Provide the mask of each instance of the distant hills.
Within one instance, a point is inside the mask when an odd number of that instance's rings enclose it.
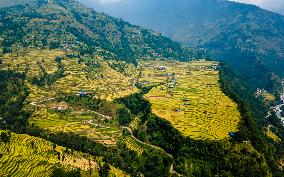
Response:
[[[267,83],[272,77],[272,71],[281,77],[284,77],[284,17],[278,14],[260,8],[256,6],[221,0],[181,0],[177,1],[173,0],[157,0],[153,1],[147,0],[142,1],[138,0],[123,1],[105,6],[81,0],[83,2],[97,9],[118,17],[128,20],[133,23],[151,28],[164,34],[177,41],[194,46],[198,48],[204,48],[209,56],[214,59],[222,60],[230,64],[247,78],[251,83],[255,84],[259,87],[265,85],[269,87]],[[271,78],[265,81],[257,82],[264,79],[262,77]]]

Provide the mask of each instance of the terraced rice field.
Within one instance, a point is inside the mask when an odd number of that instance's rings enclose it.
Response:
[[[49,104],[60,98],[71,95],[76,95],[83,91],[89,96],[110,101],[139,92],[139,90],[134,85],[138,72],[137,68],[133,65],[124,62],[112,61],[106,61],[99,57],[89,57],[81,59],[66,57],[67,53],[59,50],[30,50],[23,54],[10,53],[3,56],[3,63],[0,68],[3,70],[13,70],[27,73],[28,78],[39,78],[43,68],[49,74],[53,74],[59,69],[55,60],[58,56],[62,58],[61,62],[64,67],[64,76],[60,78],[50,85],[38,86],[27,81],[30,93],[26,101],[26,109],[35,108],[35,111],[30,120],[30,122],[46,130],[53,132],[63,131],[64,132],[74,132],[81,135],[89,137],[107,145],[115,145],[117,137],[121,135],[121,130],[117,124],[105,124],[102,117],[98,118],[95,113],[91,113],[86,110],[79,112],[71,108],[66,115],[58,114]]]
[[[26,52],[26,53],[18,55],[15,55],[15,53],[10,53],[6,54],[2,57],[3,61],[3,70],[7,70],[9,69],[14,70],[20,72],[27,72],[27,77],[38,76],[39,76],[40,72],[40,68],[39,65],[45,68],[46,72],[50,74],[55,73],[57,69],[57,64],[55,60],[55,59],[58,55],[59,57],[64,55],[64,52],[57,50],[47,51],[49,50],[39,50],[31,49],[31,50]]]
[[[138,117],[135,117],[131,123],[130,122],[129,127],[133,130],[135,130],[139,128],[139,125],[141,121]]]
[[[71,133],[75,133],[79,135],[88,137],[108,146],[112,146],[116,145],[116,141],[121,135],[121,130],[118,124],[115,120],[108,120],[104,117],[100,116],[95,112],[88,110],[77,109],[70,106],[69,105],[68,110],[61,112],[52,107],[56,105],[56,101],[49,104],[45,102],[45,107],[40,107],[36,109],[29,121],[30,123],[35,125],[43,129],[52,133],[60,132]]]
[[[152,105],[152,109],[155,114],[171,122],[175,128],[176,128],[185,135],[197,139],[221,139],[229,137],[228,133],[237,131],[237,126],[240,119],[240,114],[237,107],[237,104],[235,103],[221,91],[219,84],[219,78],[218,63],[209,61],[195,61],[187,63],[177,62],[153,61],[148,61],[146,62],[141,62],[139,67],[143,68],[140,80],[140,82],[149,82],[149,84],[157,84],[163,82],[163,84],[153,88],[145,97]],[[163,72],[160,69],[162,65],[165,69]]]
[[[51,85],[49,86],[40,87],[28,83],[31,93],[28,98],[28,102],[39,102],[43,100],[61,96],[77,94],[79,91],[83,90],[89,94],[96,96],[98,98],[105,99],[111,101],[115,99],[130,95],[139,91],[134,85],[134,77],[138,74],[135,66],[125,63],[123,65],[124,70],[120,71],[114,67],[110,67],[116,65],[115,61],[105,61],[99,57],[95,57],[88,59],[98,64],[96,65],[86,65],[86,61],[80,61],[76,58],[67,58],[65,52],[58,50],[33,50],[28,51],[24,54],[15,55],[15,53],[5,54],[3,57],[3,64],[0,65],[1,70],[8,70],[10,69],[21,72],[26,72],[28,77],[28,78],[37,77],[39,79],[42,67],[48,74],[54,74],[58,69],[57,62],[55,61],[56,57],[61,57],[64,59],[60,62],[64,65],[64,76]]]
[[[138,145],[133,138],[129,137],[127,137],[123,139],[123,141],[126,145],[128,149],[133,151],[137,153],[138,156],[141,156],[142,155],[144,150],[143,149],[143,148]]]
[[[0,176],[12,176],[10,177],[28,176],[47,177],[51,175],[53,168],[60,164],[67,169],[78,168],[82,170],[86,170],[91,169],[94,173],[97,173],[96,166],[97,168],[96,161],[91,160],[89,164],[89,159],[85,158],[80,154],[75,152],[73,155],[64,153],[65,148],[57,145],[54,150],[52,143],[43,139],[22,134],[18,134],[12,133],[10,142],[6,143],[0,142]],[[66,159],[62,159],[63,153]],[[58,153],[60,154],[61,158],[58,158]],[[4,131],[0,131],[1,134]]]
[[[131,177],[128,175],[124,172],[123,171],[112,166],[110,166],[109,176],[112,177]]]
[[[269,129],[266,133],[266,135],[272,139],[276,142],[280,142],[282,140],[270,130]]]

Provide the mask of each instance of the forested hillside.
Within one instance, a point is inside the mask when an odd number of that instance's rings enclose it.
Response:
[[[0,7],[8,7],[10,6],[22,4],[23,5],[27,4],[36,3],[36,0],[8,0],[10,1],[5,0],[1,0],[0,3]]]
[[[127,20],[133,23],[151,28],[185,44],[189,44],[198,48],[205,49],[209,57],[215,60],[221,60],[235,68],[254,89],[259,88],[264,88],[274,93],[278,88],[273,87],[271,83],[279,83],[272,72],[283,78],[284,64],[284,17],[280,15],[260,8],[252,5],[238,3],[230,1],[208,0],[181,0],[177,1],[173,0],[157,0],[153,1],[147,0],[143,1],[137,0],[122,1],[118,3],[103,4],[80,0],[96,9]]]
[[[1,28],[0,35],[4,53],[14,50],[20,50],[27,47],[50,48],[50,49],[61,48],[70,51],[76,51],[83,55],[86,53],[91,54],[95,53],[99,54],[101,53],[109,59],[121,59],[130,62],[134,62],[138,58],[176,58],[186,60],[193,57],[193,50],[181,47],[178,43],[172,41],[158,33],[132,25],[122,20],[113,18],[104,14],[95,12],[94,10],[86,8],[72,0],[60,1],[55,0],[49,1],[45,0],[41,0],[34,3],[22,4],[1,9],[0,13],[1,21]],[[7,2],[2,0],[1,2]]]

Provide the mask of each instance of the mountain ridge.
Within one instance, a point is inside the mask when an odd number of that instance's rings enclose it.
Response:
[[[28,5],[12,6],[1,9],[1,27],[3,28],[0,32],[4,51],[9,51],[13,45],[19,45],[25,47],[37,45],[39,47],[43,47],[57,48],[63,45],[71,46],[78,49],[82,52],[90,53],[94,52],[99,52],[108,53],[108,57],[121,59],[130,62],[134,62],[138,58],[145,58],[149,57],[158,58],[177,58],[183,60],[187,60],[193,57],[194,50],[187,47],[183,47],[176,42],[174,42],[158,33],[132,25],[119,19],[113,18],[102,13],[98,13],[88,8],[84,7],[75,1],[71,0],[59,1],[49,1],[41,0],[32,5]],[[20,35],[13,35],[14,37],[9,37],[12,32]],[[37,39],[33,39],[34,34],[37,34]],[[60,34],[55,31],[60,28]],[[18,29],[16,32],[15,25]],[[11,19],[12,15],[14,19]]]

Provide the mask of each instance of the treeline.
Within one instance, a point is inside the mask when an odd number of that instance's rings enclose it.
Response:
[[[0,129],[9,129],[18,132],[24,131],[28,123],[27,121],[29,116],[29,113],[23,110],[23,105],[25,100],[29,93],[29,90],[25,84],[25,76],[24,74],[16,73],[12,71],[0,71],[0,93],[1,91],[0,98]]]

